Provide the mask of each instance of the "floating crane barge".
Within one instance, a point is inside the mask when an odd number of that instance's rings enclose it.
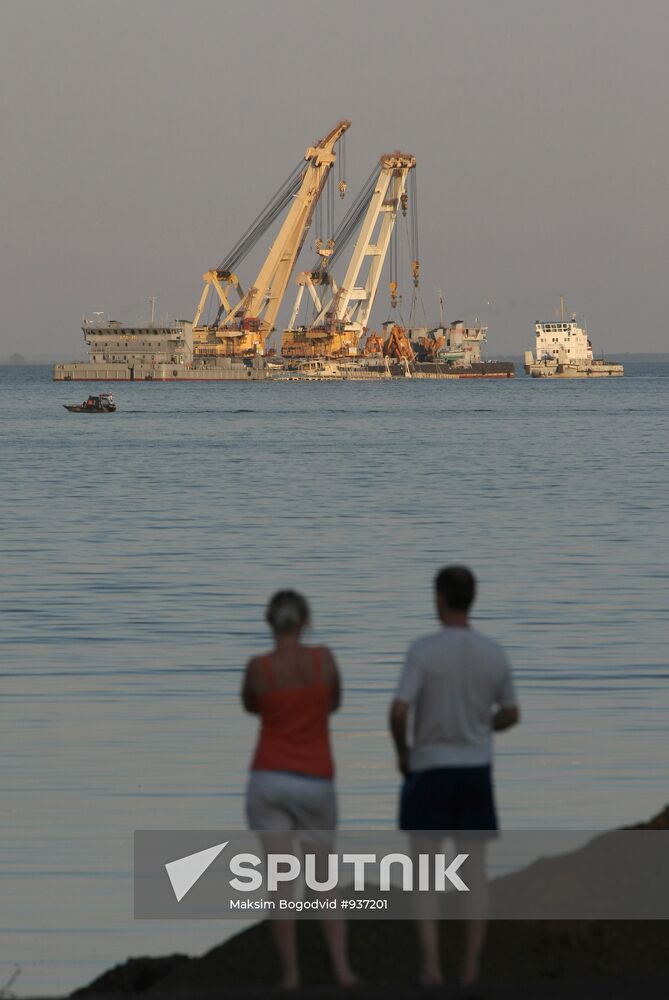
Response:
[[[82,330],[90,353],[87,361],[55,364],[52,377],[58,381],[261,381],[309,378],[454,378],[511,377],[516,373],[512,364],[481,361],[480,346],[485,340],[485,327],[464,333],[462,324],[432,331],[407,329],[394,323],[385,324],[383,339],[367,328],[387,254],[390,259],[390,308],[398,304],[396,218],[410,211],[412,272],[415,290],[419,281],[418,239],[414,155],[398,152],[383,155],[339,227],[334,229],[334,164],[338,161],[335,148],[351,125],[342,119],[325,137],[307,148],[302,159],[217,267],[203,274],[203,288],[192,321],[182,319],[156,326],[153,315],[146,325],[130,326],[114,320],[84,320]],[[297,275],[298,292],[287,329],[283,333],[280,360],[266,347],[313,218],[317,229],[314,245],[318,256],[311,269]],[[245,259],[281,215],[284,221],[253,282],[244,290],[237,271]],[[333,267],[356,233],[354,247],[341,285],[333,276]],[[300,326],[298,318],[303,302],[311,307],[311,315]],[[346,194],[341,151],[339,196]],[[322,199],[327,201],[327,228],[323,231]]]

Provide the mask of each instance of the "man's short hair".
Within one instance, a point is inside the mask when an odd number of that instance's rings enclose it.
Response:
[[[473,603],[476,593],[476,580],[473,574],[467,567],[454,565],[445,567],[439,571],[435,578],[435,589],[437,593],[451,609],[466,611]]]

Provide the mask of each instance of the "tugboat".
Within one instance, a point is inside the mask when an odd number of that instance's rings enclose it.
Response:
[[[99,396],[91,395],[81,404],[63,404],[66,409],[70,412],[77,413],[111,413],[116,411],[116,405],[113,399],[113,395],[110,391],[109,393],[101,393]]]
[[[575,313],[568,322],[564,319],[564,297],[560,297],[560,322],[535,323],[536,354],[526,350],[524,367],[525,373],[535,378],[587,378],[624,376],[623,364],[594,358],[592,345],[585,327],[577,325]]]

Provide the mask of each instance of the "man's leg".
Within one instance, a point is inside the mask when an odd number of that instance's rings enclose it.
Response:
[[[425,986],[437,986],[443,984],[438,913],[438,904],[435,894],[431,892],[426,894],[416,893],[415,897],[418,915],[416,919],[421,960],[421,984]],[[441,839],[437,836],[411,834],[411,854],[414,861],[414,867],[417,868],[419,854],[423,853],[431,855],[438,851]]]
[[[439,921],[435,918],[422,918],[417,921],[418,925],[418,933],[421,956],[421,973],[420,980],[422,986],[438,986],[443,984],[443,977],[441,967],[441,962],[439,936]]]
[[[478,980],[480,971],[480,959],[486,935],[489,898],[488,884],[486,870],[486,839],[458,841],[457,847],[458,853],[468,854],[467,865],[467,883],[470,891],[464,894],[465,944],[460,970],[460,980],[462,985],[466,987],[473,985]]]

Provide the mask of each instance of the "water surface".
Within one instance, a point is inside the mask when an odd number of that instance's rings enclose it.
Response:
[[[435,568],[449,560],[471,563],[481,580],[475,624],[504,642],[513,659],[524,717],[521,727],[497,739],[498,796],[503,825],[519,828],[599,829],[644,819],[667,801],[666,727],[669,708],[667,652],[668,365],[628,365],[626,378],[608,381],[544,381],[234,384],[124,384],[114,387],[120,410],[113,416],[77,417],[61,407],[104,385],[52,384],[47,367],[1,369],[0,420],[2,439],[1,727],[2,893],[0,985],[14,960],[24,965],[19,992],[65,991],[129,954],[202,951],[224,935],[220,924],[133,923],[131,916],[131,840],[134,827],[237,827],[243,824],[243,788],[256,725],[237,704],[241,670],[247,657],[267,645],[262,616],[265,598],[277,587],[294,586],[308,593],[314,610],[313,639],[333,646],[344,674],[345,705],[333,724],[343,823],[351,827],[393,824],[398,783],[386,730],[386,711],[407,643],[433,626],[431,580]]]

